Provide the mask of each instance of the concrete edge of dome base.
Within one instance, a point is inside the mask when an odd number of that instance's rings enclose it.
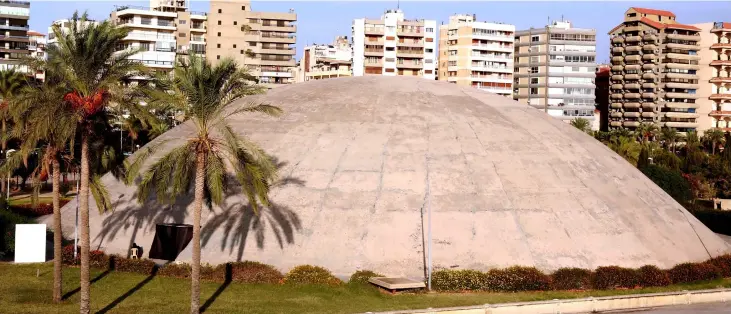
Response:
[[[671,306],[726,302],[731,301],[731,289],[709,289],[711,290],[682,291],[659,293],[629,295],[557,300],[495,304],[488,304],[473,306],[459,307],[382,312],[366,312],[376,314],[430,314],[443,312],[453,314],[470,314],[483,313],[487,314],[528,313],[540,314],[557,313],[586,313],[628,311],[636,311]]]

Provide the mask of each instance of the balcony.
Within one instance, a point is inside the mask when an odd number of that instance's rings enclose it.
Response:
[[[665,116],[669,118],[697,118],[701,116],[697,113],[681,112],[665,112]]]
[[[424,46],[424,42],[422,41],[412,41],[408,40],[410,41],[398,42],[397,41],[397,46],[400,47],[418,47],[423,48]]]
[[[623,107],[629,109],[633,109],[640,108],[640,103],[638,102],[627,102],[626,104],[625,102]]]
[[[197,32],[195,33],[201,32],[199,33],[204,33],[206,32],[206,28],[205,26],[201,24],[202,25],[197,25],[193,24],[192,26],[191,24],[190,31],[193,32]]]
[[[665,122],[665,126],[675,128],[697,128],[698,124],[697,122]]]
[[[699,76],[696,74],[676,73],[665,73],[661,74],[668,78],[679,79],[699,79]]]
[[[652,33],[646,33],[643,35],[643,39],[647,41],[655,41],[659,38],[658,37],[656,34]]]
[[[256,24],[250,24],[252,30],[259,30],[265,32],[270,31],[277,32],[296,33],[296,25],[289,25],[285,23],[264,23]]]
[[[664,106],[668,108],[681,109],[696,109],[700,107],[700,105],[695,103],[679,102],[666,102]]]
[[[643,56],[643,60],[653,60],[657,58],[658,57],[654,54],[646,54],[644,55]]]
[[[642,47],[640,46],[629,46],[624,49],[628,52],[638,52],[642,50]]]
[[[622,62],[624,61],[624,57],[620,56],[615,56],[610,59],[613,61],[614,63],[614,61],[618,62]]]
[[[665,96],[666,99],[676,98],[683,99],[695,99],[699,98],[699,95],[697,94],[682,93],[676,92],[667,92]],[[731,97],[731,94],[729,94],[729,97]],[[713,96],[712,94],[711,97]]]
[[[626,38],[626,42],[628,43],[633,42],[638,42],[642,40],[642,37],[640,36],[630,36]]]
[[[383,35],[384,33],[384,29],[382,28],[366,28],[365,27],[364,32],[366,35]]]
[[[646,44],[642,46],[642,49],[645,50],[653,50],[657,49],[657,45],[653,44]]]
[[[642,112],[642,117],[645,118],[652,118],[656,116],[657,115],[653,112]]]
[[[624,52],[624,47],[612,47],[612,52],[616,53],[620,53]]]
[[[407,50],[397,50],[397,57],[414,58],[423,58],[424,54],[423,50],[419,51]]]
[[[616,75],[612,75],[611,79],[617,81],[622,81],[624,80],[624,76],[623,75],[615,74]]]
[[[666,68],[675,69],[693,70],[697,70],[701,69],[699,65],[690,64],[672,63],[665,63]],[[728,61],[730,65],[731,65],[731,61]],[[710,65],[714,65],[712,61]]]
[[[422,69],[424,65],[422,64],[424,63],[416,62],[402,62],[396,64],[396,67],[402,69]]]
[[[638,64],[630,64],[632,65],[627,65],[625,66],[625,70],[637,70],[637,71],[641,69],[641,66]]]
[[[667,82],[669,83],[664,83],[667,88],[672,88],[691,89],[698,89],[698,84],[681,83],[671,82]]]
[[[623,71],[624,67],[625,66],[619,65],[613,65],[611,68],[612,71]]]
[[[643,102],[641,106],[642,106],[643,110],[656,110],[656,104],[653,102]]]
[[[680,40],[695,41],[699,41],[701,40],[701,36],[699,35],[689,35],[671,34],[667,34],[666,37],[670,39]]]
[[[190,39],[191,42],[200,42],[205,43],[205,37],[201,36],[191,36]]]
[[[721,65],[722,66],[731,66],[731,60],[715,60],[711,61],[710,65],[713,66]]]
[[[0,29],[9,30],[29,31],[29,26],[25,25],[10,25],[0,24]]]
[[[296,65],[296,61],[293,59],[288,59],[290,60],[285,59],[273,58],[262,58],[259,60],[259,64],[263,65],[278,66],[289,67],[293,67]]]
[[[379,68],[383,66],[383,62],[382,58],[380,58],[376,60],[372,60],[366,59],[364,61],[364,66],[375,67],[379,67]]]
[[[275,48],[261,47],[260,52],[260,53],[265,54],[291,55],[295,55],[295,49],[293,48]]]
[[[509,52],[513,52],[514,49],[513,46],[502,45],[488,44],[472,44],[472,48],[476,50],[489,50],[494,51]]]
[[[619,109],[622,108],[622,103],[616,102],[610,104],[611,108],[615,109]]]
[[[657,86],[654,82],[647,82],[642,84],[642,88],[650,89],[654,89],[658,87]]]
[[[637,55],[628,55],[630,56],[626,56],[625,59],[627,61],[640,61],[642,57],[643,56]]]
[[[623,124],[623,126],[628,127],[637,127],[641,124],[637,121],[624,121]]]
[[[640,116],[640,112],[625,112],[624,115],[624,117],[628,117],[639,118]]]
[[[686,60],[700,60],[700,56],[698,55],[681,54],[675,53],[668,53],[666,56],[666,57],[671,59]]]
[[[624,98],[627,99],[638,99],[642,96],[641,95],[640,93],[626,93],[625,95],[624,93]]]
[[[152,41],[150,42],[159,41],[177,41],[174,35],[151,34],[147,34],[135,32],[130,32],[123,40],[140,41]]]
[[[419,37],[424,37],[425,35],[423,29],[403,29],[399,28],[398,30],[397,28],[397,34],[400,38],[402,36]]]
[[[612,43],[622,43],[624,42],[624,38],[620,36],[616,36],[618,37],[614,37],[611,39]]]
[[[708,97],[712,100],[731,100],[731,93],[725,93],[721,94],[713,94]]]
[[[351,76],[351,73],[349,69],[340,69],[336,70],[330,70],[314,71],[305,73],[305,77],[307,77],[311,79],[316,79],[314,80],[320,79],[336,77]]]
[[[654,70],[658,67],[656,65],[652,63],[647,63],[649,64],[643,64],[642,69],[647,70]]]
[[[670,43],[666,44],[666,47],[671,49],[688,50],[696,50],[696,51],[701,49],[702,48],[698,45],[679,44],[675,43]]]
[[[731,47],[731,43],[715,43],[711,45],[712,50],[713,49],[730,49]]]
[[[264,32],[260,33],[260,40],[261,42],[284,43],[288,43],[292,44],[296,43],[296,37],[295,35],[275,33],[269,33]]]
[[[611,87],[613,89],[623,89],[623,85],[621,84],[612,84]]]
[[[710,116],[725,117],[731,117],[731,111],[722,111],[714,110],[709,113]]]
[[[612,93],[610,97],[610,98],[615,99],[623,99],[623,95],[618,93]]]
[[[0,39],[1,41],[20,42],[29,42],[29,37],[27,36],[17,36],[11,35],[7,36],[3,35],[0,35]]]
[[[612,127],[620,127],[622,126],[622,122],[620,121],[611,121],[610,124]]]
[[[638,74],[625,74],[624,77],[625,80],[638,80],[640,79],[640,75]]]
[[[629,89],[640,89],[640,84],[638,83],[629,83],[627,84],[623,84],[624,88]]]
[[[384,55],[384,50],[382,49],[368,49],[364,50],[364,56],[376,56],[380,57]]]
[[[715,78],[711,78],[710,81],[712,83],[731,83],[731,77],[713,77]]]
[[[649,73],[643,73],[642,77],[645,79],[654,79],[656,78],[656,74],[651,72],[647,72]]]
[[[656,96],[656,94],[651,92],[644,92],[646,93],[642,93],[642,98],[649,99],[654,99]]]
[[[621,118],[622,116],[622,112],[613,112],[609,115],[612,117],[617,118]],[[621,104],[620,105],[621,107]]]

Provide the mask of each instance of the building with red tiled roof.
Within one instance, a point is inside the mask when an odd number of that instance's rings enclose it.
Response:
[[[633,129],[644,123],[651,123],[661,127],[670,127],[682,132],[697,130],[699,126],[696,101],[699,87],[697,71],[701,68],[699,52],[702,48],[699,44],[701,40],[700,27],[677,23],[675,14],[669,11],[632,7],[625,12],[624,21],[610,31],[611,39],[611,68],[609,96],[609,128],[628,128]]]

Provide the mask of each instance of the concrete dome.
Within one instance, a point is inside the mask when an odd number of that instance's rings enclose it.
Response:
[[[625,160],[594,139],[536,109],[497,95],[470,88],[416,78],[371,76],[309,82],[275,89],[257,99],[282,107],[286,114],[280,118],[245,115],[232,117],[235,130],[251,138],[280,160],[282,182],[270,195],[276,204],[257,217],[243,208],[241,198],[229,197],[226,207],[203,211],[203,261],[215,264],[233,260],[254,260],[278,266],[283,272],[299,264],[321,265],[342,276],[364,268],[391,275],[424,276],[426,211],[432,209],[433,267],[484,269],[522,264],[548,270],[566,266],[590,268],[606,265],[635,267],[651,263],[665,268],[681,262],[700,261],[729,251],[729,246]],[[116,211],[101,216],[91,209],[91,247],[125,255],[133,241],[148,251],[154,235],[155,222],[191,222],[183,200],[178,206],[168,207],[151,203],[140,206],[134,200],[134,190],[108,176],[103,179],[111,193]],[[186,123],[161,136],[174,144],[182,142],[192,130]],[[72,236],[75,201],[64,207],[65,232]],[[190,244],[178,260],[190,260]]]

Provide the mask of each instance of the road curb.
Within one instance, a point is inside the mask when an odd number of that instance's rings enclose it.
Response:
[[[543,301],[479,305],[475,306],[429,309],[380,312],[367,312],[375,314],[510,314],[524,313],[541,314],[599,313],[632,310],[638,310],[668,306],[723,302],[731,302],[731,289],[710,289],[706,290],[685,291],[658,293],[586,298]]]

